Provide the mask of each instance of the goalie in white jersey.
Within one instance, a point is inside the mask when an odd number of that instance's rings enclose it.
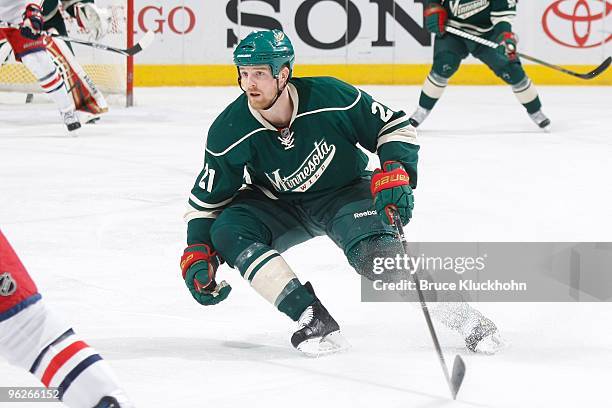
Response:
[[[92,114],[97,114],[107,111],[108,107],[102,95],[87,78],[83,70],[73,57],[63,41],[44,35],[43,28],[44,22],[40,3],[28,3],[24,0],[0,0],[0,40],[5,38],[11,46],[17,61],[21,61],[35,77],[43,90],[55,103],[58,107],[68,131],[73,133],[82,126],[76,112],[77,108]],[[54,58],[68,74],[64,77],[54,62]],[[78,91],[77,106],[75,105],[74,90]],[[64,78],[70,82],[67,87]]]
[[[5,358],[12,364],[28,370],[42,382],[44,386],[57,388],[57,397],[67,406],[71,408],[133,408],[110,368],[100,355],[77,335],[70,326],[46,307],[36,286],[6,239],[0,230],[0,356]]]

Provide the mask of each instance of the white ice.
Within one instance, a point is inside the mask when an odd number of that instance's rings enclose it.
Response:
[[[359,280],[329,239],[318,238],[288,251],[285,256],[303,281],[310,280],[354,347],[347,353],[309,360],[292,349],[289,340],[294,324],[259,297],[235,271],[223,266],[219,273],[234,289],[228,300],[214,307],[202,307],[192,300],[181,278],[178,263],[186,236],[182,217],[187,196],[202,163],[206,131],[214,118],[240,91],[235,87],[182,89],[137,89],[137,106],[131,109],[115,108],[98,124],[85,127],[78,138],[67,137],[51,104],[22,105],[20,97],[0,95],[0,226],[22,257],[49,305],[70,320],[78,332],[108,360],[138,407],[364,407],[554,407],[603,406],[609,403],[609,382],[612,363],[612,306],[608,303],[481,304],[477,306],[496,322],[512,345],[500,355],[489,357],[467,354],[458,336],[438,326],[447,361],[458,353],[464,357],[468,371],[457,401],[451,401],[420,310],[404,304],[361,304]],[[612,92],[610,87],[539,87],[545,111],[553,121],[551,134],[536,129],[507,87],[451,87],[420,130],[421,160],[414,218],[407,228],[410,241],[612,241],[612,114]],[[418,99],[419,87],[367,87],[363,87],[381,101],[411,114]],[[0,386],[33,386],[38,384],[29,374],[0,361]],[[57,404],[23,403],[15,407],[40,407]]]

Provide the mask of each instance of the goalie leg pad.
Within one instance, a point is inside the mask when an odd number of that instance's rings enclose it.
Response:
[[[34,75],[37,79],[41,87],[55,102],[61,112],[66,112],[74,110],[75,106],[66,89],[64,80],[60,73],[47,52],[42,51],[25,55],[21,58],[23,63]]]
[[[55,38],[49,38],[47,45],[47,50],[52,56],[56,64],[61,67],[69,92],[70,92],[77,110],[84,111],[93,114],[100,114],[108,111],[108,105],[104,97],[70,51],[66,44],[63,40]]]
[[[75,105],[69,96],[65,87],[65,82],[47,50],[49,37],[41,36],[35,40],[24,38],[18,29],[4,29],[4,34],[14,51],[16,59],[21,61],[33,74],[37,79],[43,90],[51,97],[62,112],[67,112],[75,109]]]

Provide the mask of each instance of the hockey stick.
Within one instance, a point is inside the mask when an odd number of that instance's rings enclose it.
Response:
[[[76,43],[98,49],[111,52],[117,53],[128,56],[132,56],[137,54],[145,49],[153,42],[155,35],[153,31],[147,31],[143,37],[133,46],[125,49],[113,47],[111,46],[95,42],[88,41],[60,35],[48,33],[46,35],[64,40],[68,42]],[[20,28],[20,26],[16,24],[6,23],[0,23],[0,28]]]
[[[137,54],[145,49],[153,42],[155,35],[153,31],[147,31],[143,37],[133,46],[125,49],[118,48],[99,43],[82,40],[64,36],[51,34],[52,37],[59,38],[65,41],[79,44],[102,50],[116,53],[128,56],[132,56]]]
[[[579,73],[541,60],[522,53],[517,52],[516,54],[521,58],[532,61],[552,69],[583,79],[588,80],[594,78],[604,72],[612,63],[612,57],[609,57],[603,61],[600,65],[590,72],[584,73]],[[495,49],[503,45],[497,43],[468,33],[450,26],[446,26],[446,31],[450,33],[470,40],[485,46]]]
[[[416,288],[423,313],[439,360],[441,365],[448,385],[454,401],[460,388],[465,375],[466,369],[464,361],[459,355],[456,355],[453,364],[452,375],[449,374],[449,370],[444,358],[431,318],[423,293],[420,288],[418,278],[416,273],[411,273]],[[405,236],[401,220],[399,214],[393,210],[393,217],[394,223],[399,235],[405,254],[409,255],[408,243]]]

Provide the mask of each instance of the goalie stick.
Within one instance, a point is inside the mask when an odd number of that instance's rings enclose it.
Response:
[[[575,77],[587,80],[595,78],[606,70],[612,64],[612,57],[606,58],[600,65],[590,72],[584,73],[580,73],[555,65],[525,54],[517,52],[516,54],[521,58],[532,61],[547,67]],[[446,30],[447,32],[470,40],[485,46],[495,49],[503,45],[497,43],[468,33],[450,26],[446,26]]]
[[[420,288],[418,278],[416,273],[411,273],[418,295],[421,306],[434,346],[448,385],[454,401],[460,388],[465,375],[466,369],[464,361],[459,355],[456,355],[453,364],[452,375],[450,374],[441,349],[423,293]],[[407,240],[406,240],[401,220],[398,212],[393,211],[393,220],[403,247],[405,254],[409,253]]]
[[[98,49],[128,56],[134,56],[145,49],[153,42],[155,35],[153,31],[147,31],[135,45],[131,47],[123,49],[95,42],[88,41],[60,35],[48,33],[46,35],[61,39],[68,42],[76,43]],[[0,22],[0,28],[20,28],[18,24],[4,23]]]
[[[155,35],[153,31],[147,31],[143,37],[133,46],[125,49],[118,48],[99,43],[87,41],[59,35],[51,34],[51,36],[61,39],[68,42],[76,43],[102,50],[116,53],[128,56],[133,56],[137,54],[145,49],[153,42]]]

